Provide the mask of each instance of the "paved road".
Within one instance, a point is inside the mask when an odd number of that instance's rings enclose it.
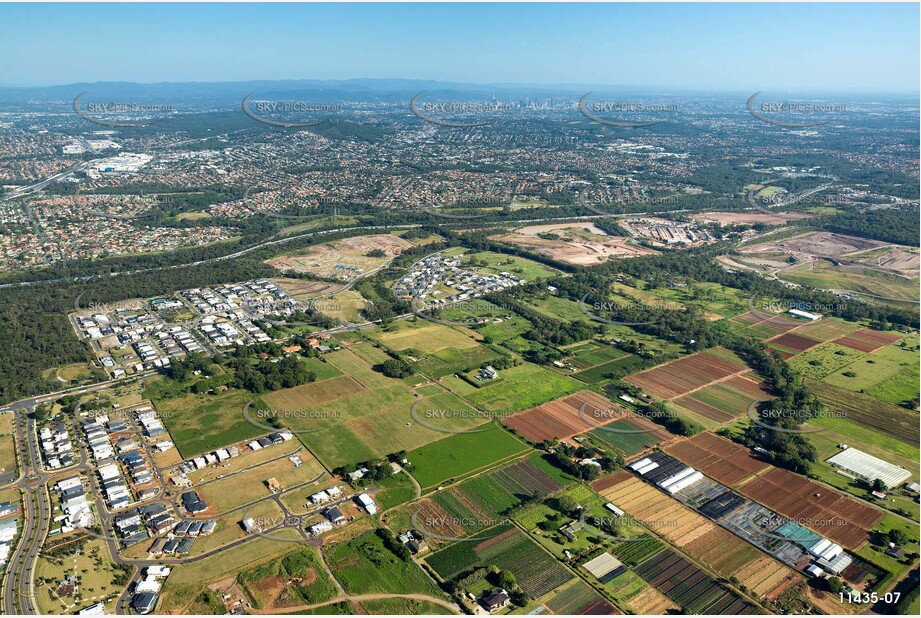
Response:
[[[49,529],[50,521],[50,505],[47,485],[48,475],[41,471],[34,421],[25,414],[21,414],[16,417],[15,429],[20,455],[23,474],[17,485],[22,492],[22,530],[16,546],[8,564],[3,585],[3,614],[38,614],[34,601],[34,567]]]

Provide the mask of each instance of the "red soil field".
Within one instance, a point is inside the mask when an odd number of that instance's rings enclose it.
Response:
[[[626,470],[620,470],[608,476],[598,479],[591,483],[591,487],[596,493],[600,493],[609,488],[619,484],[629,479],[634,478],[632,474]]]
[[[804,336],[793,333],[785,333],[768,341],[776,345],[799,352],[803,352],[817,345],[821,342]]]
[[[886,333],[869,329],[861,329],[852,333],[848,336],[836,339],[834,343],[864,352],[873,352],[898,340],[901,336],[891,333]]]
[[[599,394],[589,391],[581,391],[572,395],[552,401],[527,411],[515,415],[503,420],[506,425],[516,430],[527,439],[535,443],[550,439],[566,439],[588,431],[624,416],[632,414]],[[585,421],[579,414],[583,404],[587,404],[584,413],[592,422]]]
[[[752,456],[748,449],[709,432],[703,432],[690,439],[681,441],[662,450],[697,469],[725,485],[732,486],[757,473],[771,467],[768,463],[759,460]]]
[[[741,486],[738,492],[761,503],[785,516],[795,520],[818,533],[851,550],[856,550],[867,542],[870,530],[884,516],[881,511],[848,498],[829,488],[811,481],[801,476],[780,468],[772,467],[768,471]]]
[[[772,396],[768,388],[763,384],[755,381],[743,376],[737,376],[723,382],[724,386],[730,387],[746,394],[757,400],[769,400]]]
[[[626,381],[661,399],[670,399],[681,396],[723,378],[748,371],[747,367],[739,361],[734,363],[706,352],[701,352],[653,368],[628,377]]]

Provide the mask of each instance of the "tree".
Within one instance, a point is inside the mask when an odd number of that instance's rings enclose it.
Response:
[[[388,377],[395,378],[403,378],[415,374],[415,368],[405,361],[398,359],[389,359],[377,366],[379,371]]]
[[[887,537],[889,542],[893,543],[897,546],[901,546],[909,542],[909,538],[907,534],[901,529],[897,528],[893,528],[887,533]]]
[[[574,517],[580,511],[580,505],[572,496],[564,494],[557,498],[557,510],[567,515]]]
[[[831,577],[827,579],[827,583],[830,593],[837,594],[843,590],[843,584],[839,577]]]

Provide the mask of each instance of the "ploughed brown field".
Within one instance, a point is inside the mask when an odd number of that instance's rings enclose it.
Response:
[[[771,467],[771,465],[753,457],[748,449],[712,433],[702,432],[687,440],[683,440],[664,449],[666,453],[699,470],[710,477],[727,486],[733,486],[743,480]]]
[[[788,332],[769,340],[770,343],[799,352],[805,351],[820,344],[821,342],[792,332]]]
[[[896,334],[877,331],[865,328],[856,331],[847,336],[835,340],[834,343],[864,352],[869,353],[877,350],[898,340],[901,336]]]
[[[818,533],[851,550],[857,550],[867,542],[870,530],[883,518],[883,512],[846,497],[831,489],[791,472],[771,466],[768,471],[741,485],[737,491],[789,518],[799,522]]]
[[[566,439],[591,430],[615,420],[628,416],[633,420],[641,421],[646,419],[638,419],[635,415],[595,392],[584,390],[560,399],[555,400],[505,419],[504,423],[518,432],[532,442],[539,442],[550,439]],[[591,422],[584,420],[579,414],[584,404],[584,414]],[[652,429],[659,427],[647,420]]]
[[[701,352],[661,365],[626,378],[626,381],[661,399],[672,399],[686,394],[721,379],[737,374],[741,375],[749,370],[739,359],[733,361],[710,352]]]

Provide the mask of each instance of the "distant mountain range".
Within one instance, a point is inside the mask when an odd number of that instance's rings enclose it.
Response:
[[[341,80],[259,80],[224,82],[167,82],[151,83],[117,82],[78,83],[40,87],[26,87],[0,84],[0,107],[34,104],[38,102],[69,102],[85,91],[87,100],[99,101],[179,103],[194,107],[221,107],[238,105],[245,95],[255,92],[260,98],[333,102],[349,101],[375,103],[404,102],[423,91],[428,99],[480,100],[493,98],[500,100],[550,99],[554,97],[577,98],[590,91],[594,93],[593,99],[603,95],[629,96],[636,100],[682,98],[713,99],[749,97],[751,92],[727,92],[679,91],[653,87],[564,84],[547,85],[502,83],[498,84],[479,84],[430,80],[361,78]],[[868,95],[864,94],[846,96],[849,101],[909,102],[916,99],[902,95]],[[806,99],[807,93],[786,93],[779,91],[766,94]],[[824,95],[841,101],[841,93]]]

